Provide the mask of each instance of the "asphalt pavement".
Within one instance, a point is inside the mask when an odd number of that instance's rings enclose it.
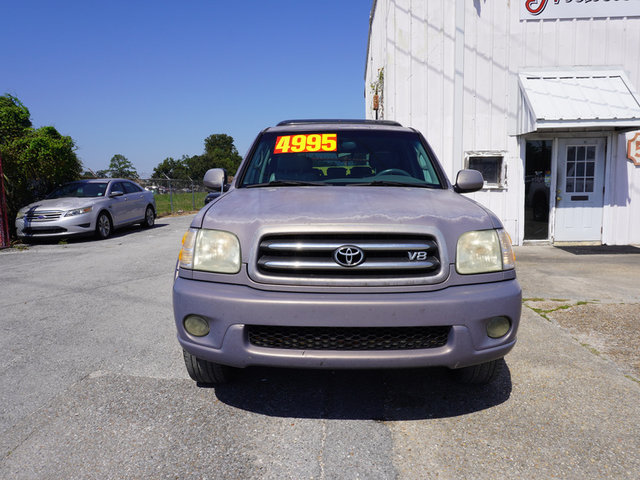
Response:
[[[500,377],[490,386],[470,388],[454,384],[442,369],[374,371],[323,371],[248,369],[231,385],[203,389],[187,378],[175,334],[171,306],[171,283],[180,241],[193,216],[161,218],[153,230],[130,228],[105,241],[81,240],[0,251],[0,478],[5,479],[258,479],[365,479],[640,478],[640,382],[617,360],[598,354],[542,307],[545,302],[560,302],[564,313],[585,305],[602,304],[611,309],[640,304],[640,256],[633,251],[577,253],[546,246],[518,247],[518,273],[526,299],[517,346],[507,357]],[[629,322],[640,329],[640,317]]]

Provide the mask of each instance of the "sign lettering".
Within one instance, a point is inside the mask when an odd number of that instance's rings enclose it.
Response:
[[[411,252],[412,251],[408,252],[409,261],[423,261],[427,260],[428,256],[427,252],[423,251],[415,251]]]
[[[589,18],[630,17],[640,16],[640,1],[636,0],[520,0],[520,20],[556,19]]]
[[[337,133],[324,133],[322,134],[306,134],[278,136],[275,143],[274,154],[291,153],[324,152],[333,152],[337,151]]]
[[[635,166],[640,166],[640,132],[637,132],[632,138],[628,140],[627,147],[627,158],[633,162]]]

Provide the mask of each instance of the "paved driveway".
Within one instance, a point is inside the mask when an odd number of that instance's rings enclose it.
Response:
[[[451,383],[442,370],[360,371],[339,372],[250,369],[235,384],[214,389],[199,388],[186,376],[174,330],[170,298],[172,273],[182,234],[192,219],[188,217],[162,218],[154,230],[129,229],[105,241],[82,241],[34,246],[25,251],[0,251],[0,479],[251,478],[383,479],[614,478],[640,478],[640,384],[625,374],[620,365],[582,345],[572,332],[530,308],[524,308],[519,343],[509,356],[499,381],[485,388],[465,388]],[[584,277],[563,276],[555,288],[539,265],[546,257],[525,258],[537,252],[520,250],[520,274],[527,298],[587,300],[580,295],[570,297],[563,282],[585,283]],[[631,289],[625,303],[639,302]],[[607,297],[608,305],[619,300]]]

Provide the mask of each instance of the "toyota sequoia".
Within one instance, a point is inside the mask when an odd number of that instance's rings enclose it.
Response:
[[[222,192],[197,214],[183,238],[173,289],[173,305],[178,339],[183,349],[186,368],[192,379],[205,385],[225,382],[236,368],[261,366],[335,369],[448,367],[461,382],[486,384],[496,376],[503,358],[514,346],[521,312],[521,289],[516,278],[514,257],[510,240],[499,219],[486,208],[461,194],[482,189],[482,174],[473,170],[461,170],[452,186],[426,140],[417,130],[389,121],[345,120],[300,120],[283,122],[259,133],[226,193],[222,191],[227,177],[222,169],[208,170],[203,181],[208,188]]]

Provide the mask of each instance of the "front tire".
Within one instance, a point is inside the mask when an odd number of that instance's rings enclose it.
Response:
[[[106,213],[102,212],[98,216],[96,224],[96,237],[100,239],[106,239],[111,235],[112,231],[112,225],[110,217]]]
[[[151,228],[154,226],[155,222],[155,214],[154,210],[151,206],[147,206],[145,213],[145,217],[142,223],[142,227],[145,228]]]
[[[200,384],[207,385],[217,385],[229,382],[233,376],[234,368],[206,361],[196,357],[183,349],[183,353],[186,369],[192,379]]]
[[[499,374],[501,370],[503,362],[503,359],[499,359],[477,365],[452,370],[452,375],[457,382],[464,384],[485,385],[493,381]]]

